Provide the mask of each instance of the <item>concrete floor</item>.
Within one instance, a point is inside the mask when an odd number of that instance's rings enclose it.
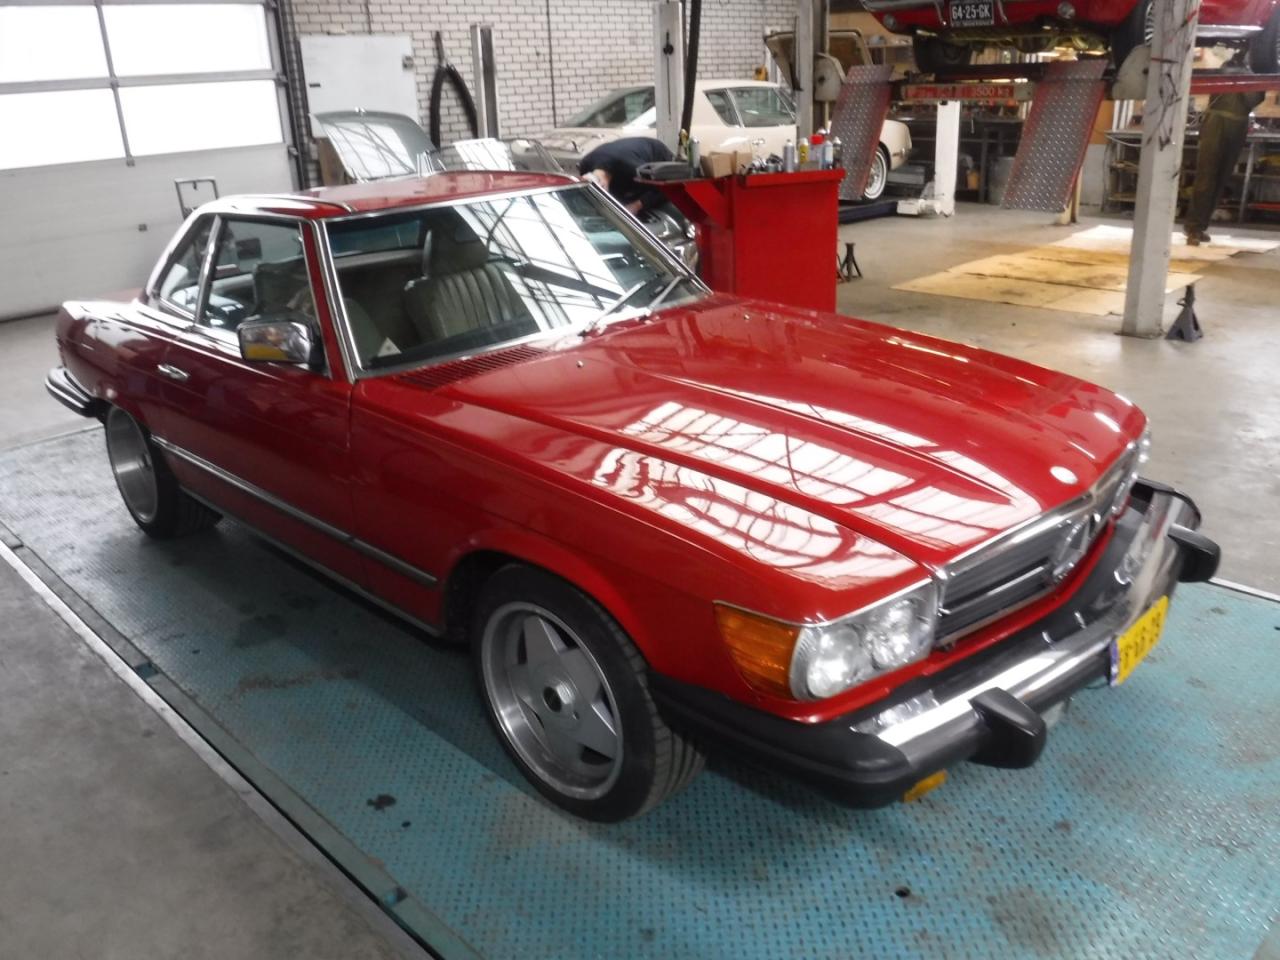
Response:
[[[414,954],[414,949],[336,873],[278,830],[208,766],[5,567],[0,569],[0,799],[6,828],[0,832],[0,943],[15,956],[70,956],[385,957]],[[1201,502],[1208,532],[1224,545],[1223,576],[1264,589],[1280,588],[1280,393],[1275,388],[1275,301],[1280,288],[1280,253],[1242,257],[1205,267],[1197,305],[1208,336],[1195,346],[1116,337],[1117,320],[893,291],[896,283],[975,258],[1049,242],[1065,234],[1044,216],[962,205],[956,218],[931,222],[894,218],[841,228],[857,245],[864,278],[839,289],[841,312],[999,350],[1099,382],[1133,397],[1152,417],[1156,442],[1150,474],[1181,486]],[[46,398],[43,374],[55,361],[49,317],[0,324],[0,450],[76,428],[83,423]]]
[[[137,960],[144,958],[314,958],[382,960],[426,956],[387,916],[230,770],[226,780],[112,670],[4,562],[0,562],[0,820],[0,956]],[[0,450],[84,426],[84,421],[53,403],[42,390],[43,375],[55,358],[47,318],[0,325]]]
[[[840,312],[990,349],[1073,374],[1120,392],[1142,406],[1152,422],[1154,448],[1147,475],[1176,485],[1194,497],[1204,513],[1204,529],[1224,547],[1220,576],[1268,591],[1280,592],[1280,425],[1280,313],[1280,249],[1264,255],[1244,254],[1204,267],[1197,286],[1197,314],[1207,334],[1197,344],[1118,337],[1120,317],[1100,317],[892,290],[893,285],[975,259],[1046,244],[1100,222],[1123,222],[1088,218],[1077,227],[1054,226],[1049,216],[964,203],[953,218],[924,222],[901,216],[841,227],[841,235],[855,242],[864,277],[837,288]],[[1232,235],[1276,236],[1231,228]],[[1171,299],[1166,317],[1170,323],[1178,311]]]

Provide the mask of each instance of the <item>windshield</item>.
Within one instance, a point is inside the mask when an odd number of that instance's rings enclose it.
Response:
[[[701,298],[706,288],[682,270],[660,246],[591,186],[576,186],[329,223],[327,227],[339,288],[359,366],[365,370],[404,369],[439,359],[472,354],[559,330],[588,333],[602,316],[611,320],[644,313],[660,297],[663,307]]]
[[[654,87],[648,86],[613,92],[590,106],[569,120],[567,126],[572,127],[605,128],[619,128],[647,120],[648,125],[652,125],[654,117],[645,115],[653,112],[656,117]]]

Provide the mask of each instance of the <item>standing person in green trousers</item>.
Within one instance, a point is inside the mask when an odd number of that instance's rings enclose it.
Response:
[[[1200,130],[1195,177],[1190,200],[1184,219],[1184,231],[1189,245],[1197,245],[1210,240],[1207,228],[1247,139],[1251,111],[1262,101],[1263,93],[1223,93],[1211,97]]]

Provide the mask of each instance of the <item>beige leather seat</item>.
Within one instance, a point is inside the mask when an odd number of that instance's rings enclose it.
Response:
[[[490,325],[503,323],[526,315],[527,311],[505,272],[498,264],[489,262],[486,245],[472,235],[458,240],[447,235],[430,237],[424,247],[424,276],[407,284],[404,289],[405,309],[422,343],[436,342]]]

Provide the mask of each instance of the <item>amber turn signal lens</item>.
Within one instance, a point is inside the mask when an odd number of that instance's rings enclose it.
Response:
[[[788,698],[793,698],[790,683],[790,669],[792,656],[800,628],[731,607],[717,604],[715,608],[719,630],[740,673],[751,686],[764,692]]]
[[[947,775],[945,771],[939,771],[920,780],[904,793],[902,797],[902,802],[913,802],[941,786],[945,782]]]

